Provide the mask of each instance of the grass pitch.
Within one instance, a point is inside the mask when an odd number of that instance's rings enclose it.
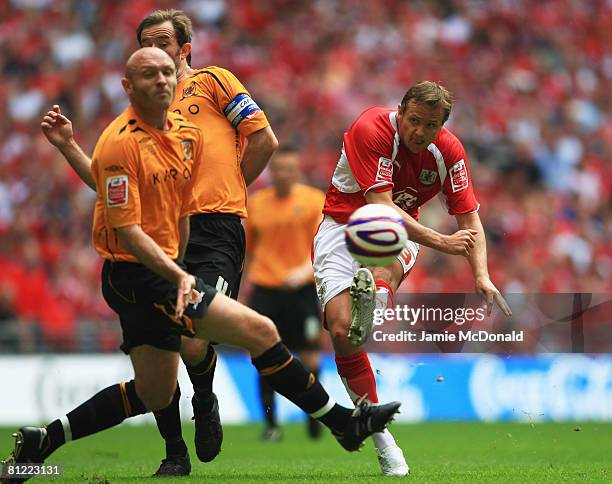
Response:
[[[486,424],[480,423],[431,423],[407,425],[392,425],[391,430],[404,450],[412,471],[410,483],[550,483],[612,482],[612,423],[591,423]],[[213,463],[205,464],[198,462],[193,447],[193,429],[187,422],[183,428],[192,458],[192,473],[190,478],[163,479],[163,483],[186,482],[310,482],[358,483],[383,481],[371,441],[359,453],[349,454],[340,449],[327,430],[320,441],[309,441],[302,425],[285,425],[283,442],[263,444],[259,439],[261,426],[226,426],[222,453]],[[64,475],[61,481],[78,483],[151,482],[150,475],[156,470],[163,455],[163,445],[154,426],[123,426],[68,444],[51,456],[47,463],[63,465]],[[14,429],[0,428],[0,456],[7,456],[14,444],[10,434]],[[47,482],[50,478],[37,478],[34,482]]]

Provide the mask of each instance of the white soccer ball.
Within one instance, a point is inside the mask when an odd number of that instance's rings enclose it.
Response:
[[[399,212],[391,207],[380,204],[366,204],[353,212],[349,219],[345,228],[345,239],[348,250],[355,259],[365,266],[386,266],[392,263],[404,248],[407,240],[407,233],[405,224]]]

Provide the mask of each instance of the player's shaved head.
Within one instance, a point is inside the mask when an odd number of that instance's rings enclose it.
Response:
[[[170,62],[173,66],[174,64],[170,56],[160,49],[155,47],[144,47],[137,50],[131,55],[126,63],[125,77],[130,80],[132,80],[134,75],[140,67],[149,62],[158,63],[158,62],[163,63]]]
[[[157,116],[165,115],[175,95],[177,81],[175,64],[170,56],[162,50],[156,47],[145,47],[139,49],[132,54],[126,63],[125,76],[122,80],[122,84],[129,98],[132,105],[139,115],[147,117],[147,113]],[[152,125],[156,122],[152,121]]]

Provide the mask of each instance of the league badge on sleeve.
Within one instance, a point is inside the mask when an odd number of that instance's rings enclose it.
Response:
[[[376,176],[376,182],[386,182],[393,183],[393,161],[387,158],[381,157],[379,159],[377,171]]]
[[[467,169],[463,158],[452,165],[449,171],[451,184],[451,188],[453,193],[463,190],[467,188],[469,184]]]
[[[128,201],[128,175],[120,175],[118,176],[108,177],[106,180],[106,199],[107,207],[112,208],[126,205]]]

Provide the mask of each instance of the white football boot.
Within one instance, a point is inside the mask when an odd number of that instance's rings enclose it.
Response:
[[[405,459],[401,448],[396,445],[390,445],[381,451],[377,450],[377,454],[382,473],[384,476],[395,477],[403,477],[408,475],[410,471]]]
[[[352,345],[357,346],[363,345],[368,339],[372,333],[374,316],[374,312],[376,301],[376,287],[372,273],[366,268],[359,268],[355,274],[350,288],[351,304],[351,322],[348,333],[348,338]]]

